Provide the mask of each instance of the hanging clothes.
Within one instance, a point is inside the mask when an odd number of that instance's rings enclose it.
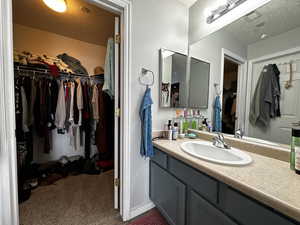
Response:
[[[15,86],[15,109],[16,127],[16,137],[17,141],[19,141],[23,140],[23,124],[22,119],[23,117],[22,102],[21,90],[20,79],[16,79]]]
[[[66,113],[65,128],[68,133],[69,131],[69,129],[71,125],[70,119],[71,109],[71,82],[66,82],[64,83],[65,89],[65,101],[66,109]]]
[[[62,81],[61,80],[60,84],[58,96],[57,103],[56,111],[55,116],[55,124],[58,129],[59,130],[60,130],[64,129],[65,125],[66,117],[66,104],[65,97],[64,86],[64,82]]]
[[[78,125],[81,126],[82,124],[82,115],[83,105],[84,107],[83,102],[83,94],[81,80],[79,79],[76,80],[77,85],[76,98],[78,100],[76,100],[78,112]]]
[[[280,116],[280,97],[281,93],[280,92],[279,75],[280,71],[271,64],[268,65],[264,66],[258,81],[251,104],[250,113],[249,119],[252,125],[261,127],[262,128],[269,127],[270,119],[275,117]]]
[[[98,100],[99,96],[97,85],[94,85],[93,90],[93,91],[92,104],[93,119],[97,122],[99,121],[99,104]]]
[[[51,76],[47,77],[31,77],[23,76],[16,79],[15,85],[16,93],[16,112],[17,132],[18,140],[25,140],[24,131],[35,129],[37,137],[37,146],[42,146],[44,153],[49,153],[51,149],[52,137],[52,129],[57,128],[58,133],[63,134],[67,131],[70,138],[70,144],[77,151],[84,145],[85,157],[90,159],[91,149],[91,139],[97,131],[98,136],[97,141],[97,146],[99,153],[103,153],[105,158],[111,159],[113,155],[114,137],[114,105],[113,101],[108,94],[102,91],[103,84],[91,85],[87,82],[82,82],[82,77],[73,81],[66,81],[60,80],[59,82]],[[94,125],[97,120],[97,127]],[[101,124],[99,122],[101,117]]]
[[[109,38],[107,44],[107,49],[105,61],[104,74],[104,84],[102,90],[104,91],[112,98],[114,97],[114,93],[115,89],[114,84],[115,80],[114,61],[114,40],[113,38]]]
[[[214,117],[213,130],[216,132],[222,132],[222,128],[221,113],[222,109],[220,100],[220,96],[218,94],[215,99],[214,108]]]
[[[24,88],[25,87],[21,86],[21,94],[22,110],[22,128],[24,133],[29,132],[28,119],[28,104]]]
[[[146,157],[150,157],[154,156],[154,154],[152,142],[152,114],[151,107],[153,103],[151,96],[151,88],[147,87],[141,104],[139,114],[140,114],[141,124],[141,142],[140,153],[141,155]]]
[[[102,91],[103,89],[103,85],[99,83],[97,87],[98,91],[98,95],[99,117],[99,122],[98,122],[95,134],[96,144],[98,151],[103,155],[105,155],[105,158],[111,158],[113,154],[114,144],[114,103],[110,97],[106,92]]]
[[[29,105],[29,110],[28,121],[28,125],[31,126],[34,124],[34,104],[36,100],[37,83],[35,79],[32,79],[31,84],[31,92],[30,97],[31,97],[29,101],[30,102]]]

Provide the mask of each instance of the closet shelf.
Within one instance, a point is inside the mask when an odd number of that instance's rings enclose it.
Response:
[[[18,65],[14,65],[14,71],[18,73],[17,75],[15,72],[15,77],[16,75],[27,76],[25,75],[30,76],[47,77],[52,76],[51,73],[52,72],[48,69],[41,68],[37,68],[30,66]],[[59,72],[58,79],[73,78],[77,78],[89,80],[93,80],[101,82],[104,82],[104,74],[99,74],[87,76],[88,75],[69,73],[63,72]]]

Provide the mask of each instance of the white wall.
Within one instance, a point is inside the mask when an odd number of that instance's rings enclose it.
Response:
[[[80,60],[82,64],[87,70],[89,74],[94,74],[94,68],[98,66],[102,66],[103,67],[105,59],[106,51],[106,47],[85,42],[74,39],[68,37],[45,31],[17,24],[14,24],[14,48],[20,51],[28,51],[34,54],[47,54],[50,56],[56,56],[59,54],[66,53]]]
[[[215,97],[215,92],[214,83],[220,84],[221,78],[223,72],[221,69],[221,63],[222,47],[244,58],[248,57],[247,56],[247,47],[243,45],[237,40],[232,36],[224,30],[222,30],[213,34],[190,46],[190,56],[206,61],[210,63],[210,72],[209,91],[208,110],[201,110],[206,117],[211,121],[212,120],[214,99]]]
[[[224,0],[198,0],[189,10],[189,43],[192,44],[198,41],[202,38],[218,30],[250,12],[263,5],[271,0],[250,0],[237,7],[228,13],[224,15],[219,19],[215,21],[211,24],[207,24],[206,19],[210,14],[210,12],[218,7],[224,3]]]
[[[163,48],[187,54],[188,30],[188,11],[187,7],[177,1],[171,0],[132,0],[133,9],[132,22],[132,63],[131,92],[131,141],[131,196],[131,210],[132,212],[149,203],[149,165],[148,160],[143,159],[140,155],[140,135],[141,125],[139,117],[139,108],[146,87],[139,85],[138,78],[142,67],[153,70],[155,77],[155,83],[152,89],[152,96],[154,103],[152,108],[153,120],[153,130],[161,130],[165,122],[174,116],[174,110],[159,108],[159,49]]]
[[[272,37],[266,39],[255,43],[248,46],[248,60],[254,59],[263,56],[285,50],[293,48],[298,47],[300,46],[300,27],[295,29],[294,29],[282,34]]]

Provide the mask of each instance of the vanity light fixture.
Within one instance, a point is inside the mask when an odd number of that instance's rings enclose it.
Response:
[[[65,0],[43,0],[43,1],[48,7],[57,12],[62,13],[66,11],[67,9],[67,4]]]
[[[221,5],[214,10],[212,10],[210,15],[207,18],[207,23],[210,24],[233,9],[237,7],[246,1],[248,0],[227,0],[227,2],[225,4]]]

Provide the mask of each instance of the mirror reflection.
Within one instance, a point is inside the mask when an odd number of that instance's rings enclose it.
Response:
[[[189,102],[188,107],[191,108],[197,108],[206,109],[208,106],[208,98],[209,86],[210,64],[208,63],[193,57],[192,56],[190,60],[189,85],[189,99],[188,97]]]
[[[289,144],[291,140],[291,127],[300,127],[300,37],[300,8],[299,1],[289,0],[272,0],[272,1],[220,30],[190,45],[190,56],[199,59],[210,62],[211,78],[207,110],[203,110],[204,115],[212,121],[213,130],[235,135],[237,130],[242,131],[245,139],[252,140],[265,144]],[[215,121],[217,111],[215,105],[219,95],[221,109],[220,122]],[[191,97],[196,91],[190,89]]]
[[[160,49],[160,106],[167,108],[189,108],[206,109],[208,106],[209,81],[210,73],[210,64],[194,57],[192,57],[189,61],[187,56],[179,53],[164,49]],[[187,66],[189,68],[187,71]]]
[[[186,83],[187,78],[186,74],[187,66],[187,56],[183,54],[177,53],[169,50],[161,49],[160,52],[161,82],[160,83],[161,87],[160,88],[161,97],[160,102],[161,107],[173,107],[177,108],[182,107],[187,107],[187,81]]]

